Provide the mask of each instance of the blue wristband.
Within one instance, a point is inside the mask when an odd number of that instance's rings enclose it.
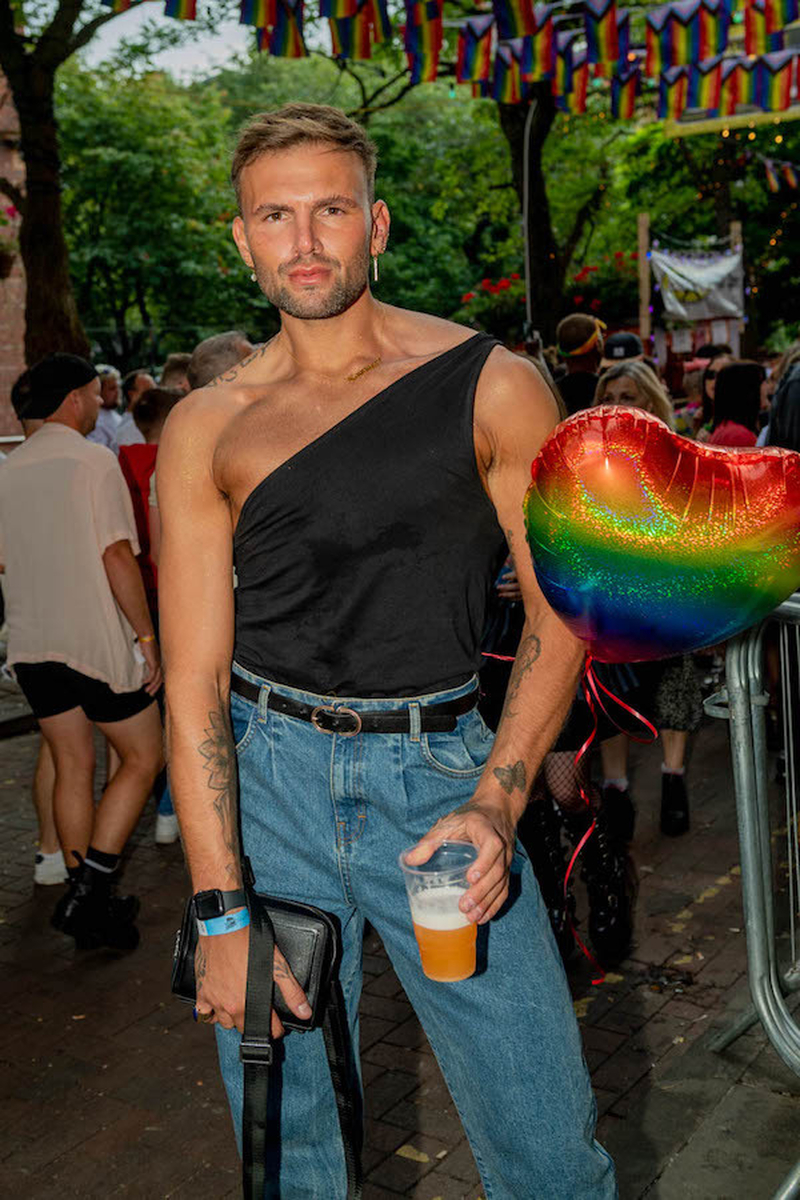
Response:
[[[245,928],[250,925],[250,914],[248,909],[244,908],[237,912],[225,914],[219,917],[204,921],[197,919],[198,934],[205,936],[217,936]]]

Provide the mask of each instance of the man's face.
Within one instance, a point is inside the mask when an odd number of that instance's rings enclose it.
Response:
[[[111,409],[117,407],[119,396],[119,385],[116,376],[103,376],[101,384],[102,405],[104,408]]]
[[[101,394],[101,381],[97,377],[82,387],[77,389],[73,392],[78,401],[78,419],[81,433],[85,436],[95,428],[98,415],[103,402]]]
[[[241,173],[242,217],[234,221],[234,236],[244,261],[254,269],[261,290],[270,302],[287,315],[308,320],[330,318],[346,311],[363,293],[367,285],[373,219],[384,222],[388,234],[388,211],[381,200],[370,208],[365,171],[358,155],[324,144],[308,143],[280,152],[263,155]]]
[[[152,376],[146,373],[140,373],[135,377],[134,384],[129,393],[129,407],[132,411],[138,400],[144,392],[155,387],[155,381]]]

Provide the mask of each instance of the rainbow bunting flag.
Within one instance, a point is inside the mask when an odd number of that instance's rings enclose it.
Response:
[[[240,13],[240,23],[262,28],[274,26],[276,19],[276,0],[241,0]]]
[[[256,30],[258,50],[276,57],[298,58],[307,57],[307,51],[303,36],[303,19],[304,13],[303,0],[276,0],[275,22],[272,28],[260,28]]]
[[[769,190],[774,193],[779,191],[780,185],[779,179],[774,169],[772,161],[765,159],[764,161],[767,185]]]
[[[721,65],[720,80],[720,92],[718,110],[719,116],[728,116],[735,115],[737,105],[740,101],[740,76],[739,72],[740,58],[723,58]]]
[[[585,50],[579,54],[576,54],[572,73],[572,86],[568,94],[556,98],[556,105],[563,111],[576,115],[585,114],[589,79],[589,65],[585,58]]]
[[[406,0],[406,21],[404,42],[410,74],[410,83],[415,84],[434,81],[437,77],[439,57],[443,39],[442,21],[441,17],[442,5],[441,0]]]
[[[518,65],[520,78],[524,82],[530,82],[533,77],[533,54],[532,41],[530,37],[510,39],[506,44],[511,51]]]
[[[555,71],[556,46],[555,23],[553,17],[553,6],[548,4],[537,4],[533,10],[533,32],[530,38],[530,74],[524,77],[531,80],[551,79]]]
[[[747,55],[754,56],[782,50],[784,44],[782,32],[769,33],[767,29],[767,20],[765,8],[765,0],[748,0],[745,10],[745,50]]]
[[[798,188],[798,177],[794,167],[792,164],[785,162],[781,164],[781,171],[788,186],[795,190]]]
[[[196,20],[196,0],[166,0],[164,12],[165,16],[185,20]]]
[[[587,62],[592,63],[615,63],[619,60],[620,54],[616,0],[583,0],[584,25],[587,47]]]
[[[103,5],[111,10],[115,13],[121,13],[130,9],[132,0],[102,0]]]
[[[459,83],[473,83],[489,80],[491,73],[492,38],[495,21],[492,15],[471,18],[460,28],[458,38],[458,52],[456,78]]]
[[[792,86],[796,72],[797,54],[793,51],[781,51],[762,55],[759,60],[756,75],[755,104],[766,112],[774,112],[786,110],[791,104]]]
[[[617,9],[617,31],[618,59],[614,61],[594,63],[594,77],[610,79],[614,74],[629,70],[637,56],[630,51],[630,14],[628,10]]]
[[[757,104],[758,86],[758,59],[750,57],[739,58],[737,74],[738,80],[738,100],[740,104],[753,106]]]
[[[767,34],[772,34],[782,31],[785,26],[798,20],[800,13],[800,5],[797,0],[765,0],[764,9]]]
[[[492,98],[492,82],[488,80],[472,82],[472,95],[473,99]]]
[[[701,7],[697,18],[698,26],[698,44],[699,60],[705,60],[725,51],[728,45],[732,14],[731,0],[701,0]]]
[[[665,56],[670,17],[670,5],[662,7],[646,14],[646,48],[645,71],[650,78],[657,78],[669,64]]]
[[[574,66],[575,44],[580,32],[576,29],[571,30],[558,32],[556,36],[556,53],[555,68],[552,79],[552,93],[556,98],[565,96],[572,91]]]
[[[611,81],[611,117],[617,119],[628,120],[634,118],[636,99],[640,89],[641,81],[641,71],[637,65],[625,71],[613,75]]]
[[[354,17],[358,10],[358,0],[319,0],[319,14],[321,18],[335,19],[339,20]],[[243,0],[243,4],[249,1]]]
[[[492,0],[493,9],[497,23],[498,37],[501,41],[532,35],[535,31],[535,26],[532,0]]]
[[[668,69],[661,74],[659,88],[658,118],[678,120],[685,110],[688,87],[688,66],[680,65]]]
[[[496,52],[494,64],[494,73],[492,93],[493,98],[500,103],[513,104],[522,101],[523,87],[518,61],[510,48],[506,45],[499,45]]]
[[[347,58],[355,60],[367,60],[371,58],[373,45],[385,41],[387,36],[388,17],[385,0],[357,0],[357,10],[354,16],[346,18],[329,18],[329,24],[333,56],[339,58]]]
[[[694,64],[689,69],[687,97],[687,108],[703,110],[708,113],[715,113],[719,107],[721,84],[722,55],[714,58]]]

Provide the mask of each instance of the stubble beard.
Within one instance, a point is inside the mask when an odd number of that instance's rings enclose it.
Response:
[[[262,292],[270,303],[287,315],[302,320],[318,320],[331,318],[340,315],[352,306],[363,294],[367,287],[369,266],[369,251],[368,246],[347,264],[343,274],[336,277],[328,292],[310,292],[306,294],[292,292],[282,281],[280,271],[286,272],[296,268],[299,264],[294,262],[280,269],[278,274],[267,271],[255,264],[256,279]],[[311,257],[304,265],[311,266],[317,264],[335,267],[341,265],[335,260]]]

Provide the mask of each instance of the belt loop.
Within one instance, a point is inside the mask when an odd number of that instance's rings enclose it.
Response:
[[[262,685],[259,696],[258,709],[258,721],[261,723],[267,722],[268,704],[271,691],[270,685]]]
[[[413,742],[420,742],[421,724],[420,706],[418,702],[412,701],[409,705],[410,740]]]

